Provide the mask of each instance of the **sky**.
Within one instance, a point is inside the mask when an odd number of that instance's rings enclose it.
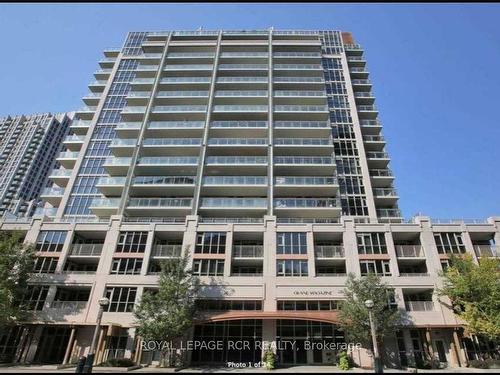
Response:
[[[249,29],[273,27],[277,29],[332,29],[352,32],[357,42],[363,45],[387,144],[403,214],[407,219],[418,213],[436,218],[483,218],[500,215],[500,30],[500,4],[345,4],[299,3],[283,4],[114,4],[0,4],[0,117],[10,114],[69,111],[82,107],[81,97],[86,93],[104,49],[121,47],[128,31],[191,30],[201,26],[205,29]]]

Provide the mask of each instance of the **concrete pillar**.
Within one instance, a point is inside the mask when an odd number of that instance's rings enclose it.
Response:
[[[477,264],[479,263],[478,258],[474,249],[474,246],[471,239],[469,232],[465,229],[462,233],[462,237],[466,250],[466,252],[472,256],[473,261]]]
[[[145,251],[143,257],[143,262],[140,274],[142,276],[146,276],[149,270],[149,266],[151,257],[152,250],[154,241],[155,223],[151,223],[150,226],[150,230],[149,228],[148,234]]]
[[[403,329],[402,331],[407,355],[408,363],[408,367],[416,367],[416,363],[415,358],[413,344],[410,332],[410,329]]]
[[[37,325],[33,333],[32,339],[30,343],[26,353],[24,357],[24,361],[23,362],[29,363],[33,362],[38,348],[39,343],[41,339],[43,328],[45,326],[39,325]]]
[[[385,240],[387,248],[388,255],[390,256],[390,263],[391,273],[393,277],[399,277],[399,270],[394,242],[393,239],[390,225],[386,224]]]
[[[262,322],[262,343],[261,348],[262,346],[262,359],[264,359],[265,352],[269,349],[276,353],[276,320],[272,319],[264,319]]]
[[[61,252],[59,258],[55,271],[55,273],[60,273],[63,271],[65,263],[71,249],[71,245],[73,238],[74,232],[74,228],[75,224],[74,223],[71,225],[71,229],[67,232],[64,244]]]
[[[359,254],[358,256],[357,239],[355,229],[355,225],[352,218],[343,218],[344,229],[343,236],[343,241],[345,252],[346,265],[346,269],[347,273],[351,272],[358,276],[360,275]]]
[[[314,242],[314,238],[313,236],[312,225],[310,224],[307,225],[306,240],[307,244],[308,266],[308,276],[311,278],[316,277],[315,259]]]
[[[224,277],[228,277],[231,276],[232,255],[233,237],[233,233],[234,225],[232,224],[228,224],[229,227],[227,232],[226,233],[226,237],[224,265]]]
[[[134,327],[128,329],[128,335],[126,347],[124,357],[125,358],[133,359],[133,354],[135,354],[135,338],[136,328]]]
[[[276,311],[275,285],[276,271],[276,218],[273,216],[265,216],[264,221],[265,229],[263,242],[264,246],[263,275],[264,300],[263,307],[263,311]]]
[[[62,364],[64,365],[68,363],[69,362],[72,351],[74,344],[76,330],[75,326],[71,327],[71,331],[70,336],[67,347]]]

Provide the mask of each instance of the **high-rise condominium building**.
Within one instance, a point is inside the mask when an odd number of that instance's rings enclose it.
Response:
[[[62,140],[68,132],[71,114],[56,114],[45,113],[32,115],[9,116],[0,119],[0,215],[31,216],[40,202],[40,194],[47,182],[49,173],[54,167],[57,155],[62,147]]]
[[[344,343],[344,335],[337,322],[347,273],[362,275],[375,272],[395,289],[388,297],[388,307],[405,311],[408,319],[384,344],[386,365],[396,368],[417,364],[432,356],[448,366],[463,366],[490,347],[477,345],[476,338],[464,335],[464,323],[458,320],[443,297],[436,295],[440,272],[451,254],[469,253],[475,258],[495,255],[500,236],[500,217],[474,222],[432,220],[422,215],[403,222],[383,137],[363,51],[350,34],[336,31],[285,31],[275,30],[201,31],[131,32],[120,50],[107,50],[84,102],[89,106],[77,111],[71,134],[63,141],[69,150],[58,158],[61,168],[52,171],[50,178],[56,186],[44,194],[48,206],[27,223],[3,221],[1,230],[21,229],[37,247],[36,278],[25,299],[33,312],[32,319],[3,335],[0,353],[15,361],[68,363],[88,353],[99,309],[98,299],[109,297],[97,346],[97,363],[113,357],[126,357],[141,363],[157,362],[159,353],[141,347],[132,311],[145,291],[157,288],[161,260],[189,253],[192,268],[203,284],[199,294],[197,322],[185,337],[200,342],[238,340],[275,344],[280,364],[315,364],[336,363],[338,353],[330,348],[305,349],[308,341]],[[263,354],[258,345],[247,348],[202,349],[186,353],[189,363],[258,362]],[[365,349],[356,349],[350,354],[359,365],[371,366],[371,358]],[[292,340],[296,345],[279,345]]]

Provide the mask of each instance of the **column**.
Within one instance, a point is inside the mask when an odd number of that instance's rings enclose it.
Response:
[[[276,320],[272,319],[264,319],[262,323],[263,323],[262,330],[262,359],[264,359],[265,352],[269,349],[276,353]]]
[[[75,339],[76,328],[73,326],[72,328],[71,326],[71,331],[70,336],[65,354],[64,359],[62,365],[68,364],[68,363],[70,359]]]
[[[387,223],[385,226],[386,231],[385,234],[385,240],[387,248],[388,255],[390,256],[390,263],[391,273],[393,277],[399,277],[399,269],[398,265],[396,252],[391,230],[391,226]]]
[[[224,266],[224,277],[228,277],[231,276],[232,253],[233,238],[233,235],[234,225],[232,224],[228,224],[228,231],[226,232],[226,236]]]
[[[307,244],[308,266],[308,274],[310,278],[316,277],[315,260],[314,239],[313,233],[312,226],[313,225],[309,224],[307,226],[306,238]]]
[[[145,251],[143,257],[143,262],[140,274],[142,276],[146,276],[148,273],[149,269],[149,265],[154,241],[155,227],[156,224],[152,223],[151,222],[150,227],[147,239]]]
[[[342,219],[344,226],[343,241],[345,252],[346,265],[346,269],[347,273],[351,272],[358,276],[361,274],[360,269],[358,252],[357,245],[357,239],[355,229],[355,225],[353,219],[347,217]]]

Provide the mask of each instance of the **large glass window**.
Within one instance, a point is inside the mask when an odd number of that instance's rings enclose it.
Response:
[[[26,292],[25,296],[23,300],[23,308],[28,311],[39,311],[43,309],[47,297],[49,286],[41,286],[33,285],[35,286],[30,286]]]
[[[294,260],[277,260],[277,276],[308,276],[308,260],[298,260],[292,259]]]
[[[107,312],[132,312],[134,307],[137,290],[137,287],[112,287],[106,289],[106,296],[110,301],[110,305],[109,303]]]
[[[224,272],[224,260],[214,259],[197,259],[193,261],[193,274],[199,276],[223,276]]]
[[[120,258],[113,260],[112,265],[111,274],[118,274],[122,275],[127,274],[136,275],[140,274],[142,266],[143,260],[142,258]]]
[[[307,254],[307,248],[306,233],[300,232],[285,232],[277,234],[277,254]]]
[[[59,259],[58,257],[37,257],[35,261],[34,267],[33,270],[34,273],[54,273]]]
[[[437,248],[439,254],[449,254],[451,253],[456,254],[460,254],[465,253],[466,250],[463,241],[461,233],[456,233],[450,232],[452,233],[435,233],[434,236]]]
[[[197,233],[197,239],[195,249],[195,253],[212,254],[225,254],[226,238],[226,232],[205,232],[203,233]]]
[[[337,310],[339,309],[340,301],[334,300],[318,300],[314,301],[308,300],[309,301],[291,300],[282,300],[277,302],[277,309],[281,311],[296,311],[300,310],[309,311],[316,311],[323,310],[321,311]]]
[[[63,231],[40,231],[40,232],[37,238],[36,245],[36,251],[45,252],[61,252],[65,241],[67,232]]]
[[[118,244],[117,245],[116,252],[127,253],[144,253],[145,251],[148,233],[148,232],[144,231],[142,232],[121,232],[119,238]]]
[[[382,232],[378,232],[374,233],[357,233],[357,237],[358,253],[361,254],[387,254],[387,248],[385,240],[385,234]]]
[[[218,311],[241,310],[249,310],[247,311],[256,310],[262,310],[262,301],[256,300],[213,300],[208,299],[204,300],[196,300],[197,309],[205,311]]]
[[[361,260],[360,263],[361,275],[365,276],[370,273],[372,273],[383,276],[391,276],[390,267],[390,262],[387,260]]]

